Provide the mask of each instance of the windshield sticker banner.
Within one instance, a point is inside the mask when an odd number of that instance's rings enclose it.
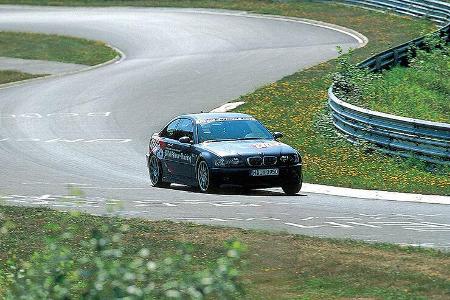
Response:
[[[254,118],[250,117],[223,117],[219,118],[213,118],[201,120],[196,123],[201,124],[205,124],[215,122],[231,121],[246,120],[255,120]]]

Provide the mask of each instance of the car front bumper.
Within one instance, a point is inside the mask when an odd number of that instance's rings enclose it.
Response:
[[[295,164],[297,165],[287,166],[261,167],[260,169],[277,168],[279,169],[279,174],[275,176],[250,176],[250,172],[256,168],[211,168],[211,182],[216,185],[236,185],[256,188],[279,187],[289,184],[297,184],[302,182],[302,164]]]

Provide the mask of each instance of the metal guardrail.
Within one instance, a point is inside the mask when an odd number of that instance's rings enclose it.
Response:
[[[407,118],[369,110],[347,103],[337,98],[333,91],[333,86],[328,90],[329,102],[335,127],[346,136],[349,141],[356,143],[363,141],[380,150],[392,154],[408,157],[415,157],[426,161],[450,165],[450,124]],[[387,5],[399,12],[407,11],[411,9],[410,14],[417,15],[418,7],[427,9],[434,13],[426,15],[432,19],[438,10],[441,15],[446,15],[447,25],[441,28],[438,32],[449,40],[450,32],[450,24],[448,20],[450,13],[450,4],[432,0],[415,1],[411,0],[344,0],[348,2],[366,5],[376,5],[380,7]],[[406,62],[409,49],[414,45],[419,48],[424,47],[424,37],[422,37],[382,52],[360,63],[359,66],[375,72],[393,65]],[[434,20],[441,24],[442,18]]]
[[[419,1],[415,0],[337,0],[343,2],[370,7],[375,9],[390,10],[401,14],[405,14],[417,17],[423,17],[431,19],[440,25],[445,25],[450,22],[450,3],[432,0],[423,0]]]

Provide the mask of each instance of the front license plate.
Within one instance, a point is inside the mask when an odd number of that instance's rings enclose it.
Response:
[[[275,168],[276,169],[259,169],[251,170],[250,172],[250,176],[275,176],[279,175],[279,169]]]

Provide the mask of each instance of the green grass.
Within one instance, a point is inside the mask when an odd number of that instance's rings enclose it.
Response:
[[[15,32],[8,32],[0,31],[0,56],[27,59],[31,59],[55,61],[88,65],[94,65],[102,63],[112,59],[117,55],[116,51],[106,45],[102,42],[83,39],[79,38],[55,35]]]
[[[396,67],[391,70],[384,72],[382,77],[372,82],[368,85],[368,89],[362,97],[361,102],[367,108],[388,113],[409,117],[440,122],[450,123],[450,61],[449,57],[450,51],[450,46],[446,46],[445,51],[437,50],[430,53],[422,53],[421,57],[415,60],[410,68],[401,67]]]
[[[272,84],[268,85],[238,99],[247,103],[237,111],[249,113],[262,120],[270,129],[285,132],[284,141],[294,146],[304,154],[304,177],[307,182],[325,184],[337,186],[407,192],[450,195],[450,167],[445,167],[426,164],[416,160],[391,157],[382,154],[369,152],[365,149],[352,146],[337,135],[331,123],[326,103],[327,95],[326,91],[331,83],[331,74],[335,71],[336,61],[333,60],[294,74]],[[208,0],[174,1],[152,0],[129,1],[105,0],[62,0],[54,1],[32,0],[0,0],[0,3],[51,5],[111,6],[115,5],[142,6],[197,7],[233,9],[313,19],[336,24],[357,30],[369,38],[369,44],[365,47],[354,51],[354,61],[357,62],[388,48],[435,30],[435,26],[430,21],[382,13],[337,3],[322,3],[314,1],[294,1],[286,3],[280,3],[267,0],[227,0],[220,1]]]
[[[156,222],[137,219],[106,218],[81,214],[77,215],[53,211],[45,208],[32,208],[0,206],[0,225],[8,223],[10,228],[8,234],[0,234],[0,275],[5,268],[6,260],[13,258],[27,261],[34,252],[43,250],[46,239],[59,236],[70,228],[74,237],[64,242],[77,254],[82,255],[79,244],[89,239],[91,230],[106,224],[112,224],[117,227],[124,224],[129,225],[130,229],[124,238],[128,246],[127,253],[135,253],[143,247],[148,248],[155,259],[167,254],[174,253],[179,246],[186,243],[191,243],[194,250],[193,256],[198,267],[209,265],[223,254],[223,244],[225,240],[237,239],[244,243],[248,249],[244,256],[245,260],[242,279],[247,292],[246,299],[332,299],[355,298],[386,299],[448,299],[450,295],[450,255],[432,250],[416,248],[407,248],[386,244],[377,244],[373,245],[362,242],[324,239],[287,234],[278,234],[229,228],[213,227],[182,223]]]
[[[36,75],[9,70],[0,70],[0,84],[8,83],[11,82],[24,80],[38,77],[42,76],[46,76],[44,74],[42,75]]]

